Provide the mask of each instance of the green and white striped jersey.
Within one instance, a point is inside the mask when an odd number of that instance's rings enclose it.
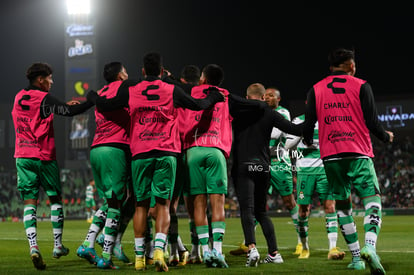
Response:
[[[304,144],[302,137],[296,146],[298,153],[296,154],[298,157],[296,164],[298,173],[309,174],[325,174],[323,163],[320,157],[319,143],[318,130],[318,122],[316,122],[314,131],[313,140],[313,146],[309,147]],[[305,119],[305,115],[301,115],[293,119],[292,123],[297,124],[303,123]],[[288,134],[287,138],[292,139],[296,137]]]
[[[291,163],[290,158],[288,152],[285,148],[286,136],[288,135],[277,128],[273,128],[271,135],[270,146],[270,151],[272,163],[272,165],[279,164],[285,164],[290,165]],[[278,107],[274,109],[276,111],[282,115],[286,119],[290,121],[291,120],[290,113],[287,109],[279,105]]]
[[[94,199],[94,187],[92,185],[88,185],[86,189],[86,198],[87,200],[91,200]]]

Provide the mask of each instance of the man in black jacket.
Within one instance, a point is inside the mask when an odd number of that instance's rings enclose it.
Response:
[[[247,256],[246,266],[257,266],[260,256],[256,248],[255,231],[255,219],[260,223],[268,245],[268,254],[262,263],[283,263],[283,259],[278,251],[274,227],[266,212],[266,195],[269,187],[270,173],[270,154],[269,145],[271,134],[273,127],[279,128],[285,132],[301,135],[301,125],[294,125],[280,114],[270,109],[264,101],[265,89],[261,83],[256,83],[249,86],[247,90],[247,101],[254,102],[258,104],[263,103],[263,108],[256,111],[246,111],[241,108],[230,110],[234,118],[233,123],[234,140],[233,141],[233,165],[232,174],[240,206],[241,220],[245,239],[245,243],[249,250]]]

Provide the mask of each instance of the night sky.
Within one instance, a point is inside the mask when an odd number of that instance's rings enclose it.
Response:
[[[237,94],[243,94],[250,83],[260,82],[267,86],[277,86],[282,92],[282,104],[289,106],[289,101],[304,101],[307,90],[328,73],[327,53],[335,47],[355,48],[357,63],[357,76],[370,82],[377,98],[396,94],[412,97],[411,78],[411,69],[414,59],[413,49],[414,19],[409,6],[399,6],[397,2],[385,2],[380,4],[360,6],[360,1],[337,2],[328,6],[309,1],[286,3],[270,1],[229,1],[217,0],[201,1],[191,0],[169,1],[112,0],[92,0],[92,15],[97,25],[97,44],[95,48],[98,58],[99,83],[104,84],[100,71],[105,63],[117,60],[124,63],[132,79],[140,77],[142,56],[149,51],[158,51],[163,55],[165,67],[177,76],[185,64],[194,64],[202,67],[211,62],[221,65],[225,71],[225,80],[222,86]],[[53,66],[55,83],[51,93],[64,100],[64,22],[66,15],[65,0],[22,0],[16,1],[2,0],[0,4],[2,41],[0,54],[3,65],[1,69],[2,85],[1,102],[11,102],[16,92],[27,85],[25,70],[32,63],[38,61],[48,62]]]

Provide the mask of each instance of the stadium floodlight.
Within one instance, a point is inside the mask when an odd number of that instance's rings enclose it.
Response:
[[[90,14],[90,0],[66,0],[67,11],[69,15],[75,15],[82,14],[86,15]]]

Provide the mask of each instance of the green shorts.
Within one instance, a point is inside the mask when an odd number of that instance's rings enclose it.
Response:
[[[319,198],[320,202],[324,202],[326,200],[333,200],[333,195],[328,190],[328,183],[327,179],[326,174],[307,174],[297,173],[297,203],[300,205],[307,205],[312,204],[312,197],[315,191],[317,193]]]
[[[271,179],[270,177],[270,183],[269,194],[272,194],[273,190],[273,189],[282,196],[287,196],[292,194],[293,192],[293,179],[292,175],[291,166],[278,162],[276,165],[273,161],[270,168]]]
[[[126,189],[129,173],[129,166],[127,163],[126,155],[124,150],[118,148],[107,146],[94,147],[90,152],[90,159],[93,175],[99,196],[104,199],[109,199],[113,197],[113,195],[119,200],[123,199]]]
[[[86,198],[85,203],[86,208],[91,208],[95,206],[96,206],[96,204],[94,199],[87,199]]]
[[[224,155],[221,150],[213,147],[192,147],[186,151],[187,164],[189,169],[190,191],[190,195],[207,194],[227,194],[227,164]]]
[[[140,159],[132,160],[132,176],[135,195],[138,202],[151,198],[151,196],[166,199],[171,199],[175,181],[177,161],[175,156],[161,156],[163,157]]]
[[[346,200],[351,194],[351,186],[355,187],[356,194],[361,198],[363,198],[375,195],[380,194],[380,191],[378,182],[372,159],[368,158],[348,158],[344,159],[324,161],[325,170],[329,185],[329,189],[333,194],[335,200]]]
[[[40,186],[43,188],[47,196],[61,196],[61,184],[59,174],[59,170],[56,161],[42,161],[37,159],[21,158],[16,158],[17,178],[17,188],[20,193],[20,195],[23,200],[32,199],[38,199]]]

